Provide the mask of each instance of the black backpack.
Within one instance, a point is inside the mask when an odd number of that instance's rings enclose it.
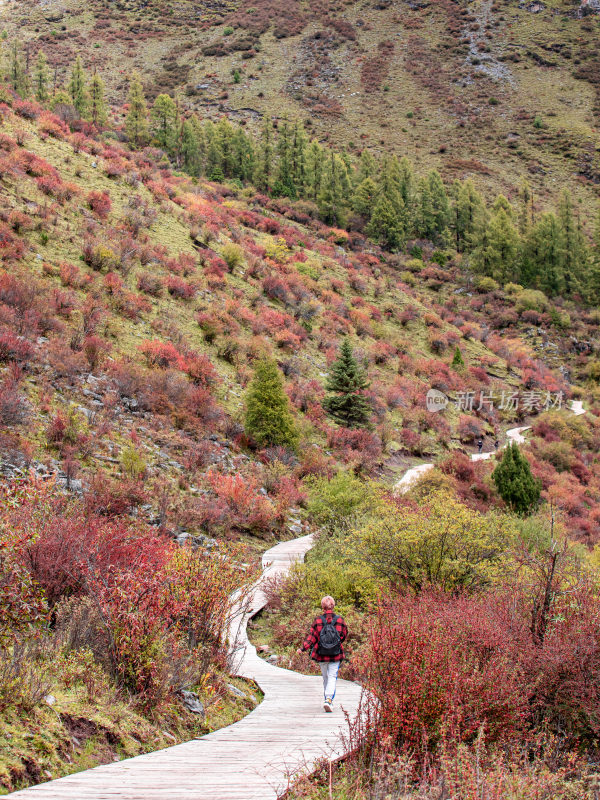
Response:
[[[341,652],[341,637],[336,627],[336,623],[339,617],[333,613],[331,622],[327,622],[325,613],[321,618],[323,625],[320,633],[318,649],[318,655],[323,656],[338,656]]]

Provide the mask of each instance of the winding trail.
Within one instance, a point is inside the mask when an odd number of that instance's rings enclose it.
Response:
[[[410,490],[421,476],[436,466],[432,463],[424,463],[408,469],[401,479],[394,484],[394,491],[400,494],[404,494]],[[531,426],[522,426],[507,430],[506,437],[509,443],[523,444],[526,440],[522,433],[529,430]],[[582,401],[577,401],[573,400],[569,409],[574,415],[578,416],[586,413]],[[487,460],[495,456],[496,450],[479,453],[471,454],[471,461]]]
[[[354,683],[339,679],[334,713],[325,713],[322,707],[322,680],[273,666],[260,658],[247,638],[246,628],[249,619],[266,604],[266,600],[262,587],[266,578],[287,572],[292,563],[303,560],[306,552],[312,547],[314,537],[310,535],[276,545],[263,555],[263,574],[255,586],[249,608],[238,606],[237,621],[230,632],[231,652],[234,662],[234,673],[256,681],[264,693],[264,700],[256,709],[237,723],[195,740],[168,748],[78,773],[14,793],[11,797],[54,800],[276,800],[302,773],[312,771],[317,760],[337,758],[345,753],[343,734],[347,728],[344,711],[353,718],[358,710],[361,688]]]

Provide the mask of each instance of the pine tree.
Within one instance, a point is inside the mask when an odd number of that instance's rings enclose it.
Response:
[[[168,95],[163,93],[158,95],[155,100],[151,110],[152,128],[153,135],[159,147],[166,151],[167,153],[172,154],[174,149],[176,134],[176,130],[175,126],[177,114],[177,108],[173,99]]]
[[[49,101],[49,92],[48,88],[49,82],[49,75],[46,54],[40,49],[38,53],[34,70],[34,91],[36,100],[43,105]]]
[[[96,127],[100,127],[106,124],[108,118],[107,105],[105,95],[105,86],[102,77],[95,71],[90,82],[88,93],[89,97],[89,117]]]
[[[289,401],[284,389],[282,376],[275,362],[269,359],[263,359],[257,363],[254,374],[246,395],[245,432],[261,447],[286,447],[294,450],[298,442],[298,433],[290,410]]]
[[[458,345],[457,345],[455,349],[451,366],[454,370],[459,371],[465,367],[465,363],[462,354]]]
[[[72,104],[76,110],[80,117],[85,117],[88,107],[89,99],[86,86],[86,77],[81,57],[78,55],[72,68],[70,80],[68,86],[68,91]]]
[[[358,364],[353,355],[349,339],[345,338],[342,343],[338,358],[332,365],[326,384],[326,389],[333,394],[326,398],[323,403],[325,409],[339,425],[349,428],[363,427],[368,425],[372,409],[368,399],[361,393],[368,387],[369,383],[364,371]]]
[[[525,456],[521,453],[517,443],[510,443],[505,449],[501,460],[492,473],[493,478],[500,496],[514,512],[522,516],[528,515],[535,509],[539,502],[541,490],[541,482],[532,475],[529,463]]]
[[[128,99],[128,103],[129,107],[125,122],[126,133],[130,141],[137,147],[144,145],[148,140],[148,115],[146,102],[142,85],[138,76],[134,75],[130,84]]]

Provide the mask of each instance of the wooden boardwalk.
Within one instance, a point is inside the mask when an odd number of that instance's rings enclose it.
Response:
[[[357,684],[339,680],[333,714],[325,713],[322,707],[323,695],[321,677],[309,677],[270,665],[260,658],[246,637],[246,624],[251,615],[263,607],[265,601],[260,580],[253,594],[251,607],[238,617],[236,628],[231,635],[235,674],[255,680],[264,692],[264,700],[255,710],[237,723],[195,740],[165,749],[78,773],[14,793],[11,797],[45,800],[200,800],[276,800],[293,780],[323,758],[334,758],[344,754],[343,734],[346,729],[343,709],[353,717],[358,708],[361,689]],[[263,578],[285,572],[294,561],[301,560],[312,544],[312,536],[307,536],[275,546],[263,555]]]

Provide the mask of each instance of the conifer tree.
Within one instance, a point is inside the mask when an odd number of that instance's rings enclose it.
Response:
[[[358,185],[353,195],[352,202],[352,207],[355,212],[368,220],[370,219],[375,205],[377,193],[377,185],[372,177],[367,177]]]
[[[185,120],[183,124],[181,137],[182,141],[181,145],[183,161],[183,166],[186,172],[194,177],[198,177],[201,172],[200,150],[198,136],[193,124],[190,120]]]
[[[458,345],[456,345],[451,365],[454,370],[459,371],[465,367],[465,363]]]
[[[215,135],[219,150],[221,154],[221,168],[224,176],[232,178],[235,174],[235,169],[236,165],[235,161],[234,138],[233,128],[226,118],[222,118],[215,128]]]
[[[338,424],[348,428],[363,427],[367,425],[372,411],[369,401],[362,393],[369,385],[368,379],[354,357],[349,339],[345,338],[342,343],[338,358],[332,365],[326,384],[326,388],[331,394],[324,400],[323,405],[326,410]]]
[[[323,174],[323,160],[324,156],[323,149],[316,140],[312,140],[307,150],[306,161],[306,181],[308,198],[316,202],[321,189],[322,178]]]
[[[527,236],[534,222],[533,215],[533,193],[530,186],[526,180],[521,187],[520,198],[519,231],[522,236]]]
[[[338,225],[342,224],[350,189],[349,181],[346,167],[342,159],[332,149],[330,153],[321,183],[321,190],[318,197],[319,210],[324,220],[329,224]]]
[[[424,235],[436,242],[442,244],[446,243],[448,236],[448,224],[450,219],[448,197],[441,177],[437,170],[431,170],[427,177],[427,212],[424,218],[426,230]]]
[[[292,135],[291,154],[291,173],[292,181],[295,187],[296,193],[299,196],[304,194],[306,183],[306,158],[307,140],[303,125],[296,120],[294,124]]]
[[[48,70],[47,59],[43,50],[39,50],[38,53],[34,70],[34,92],[36,100],[43,105],[49,101],[49,74]]]
[[[27,74],[24,66],[18,41],[15,39],[12,44],[10,52],[9,73],[10,84],[12,89],[21,97],[26,97],[29,92],[29,83]]]
[[[277,176],[273,188],[273,193],[278,196],[296,197],[296,189],[292,175],[292,138],[288,120],[285,115],[278,129],[277,146],[278,163]]]
[[[298,433],[290,410],[289,401],[284,389],[282,376],[275,362],[269,359],[263,359],[256,364],[254,375],[246,395],[245,432],[261,447],[286,447],[294,450],[298,441]]]
[[[600,261],[600,204],[599,204],[596,215],[593,238],[593,251],[595,260]]]
[[[359,184],[368,178],[374,178],[377,172],[377,165],[374,156],[366,149],[362,151],[359,161],[357,173],[357,181]]]
[[[86,77],[81,58],[78,54],[72,67],[71,74],[68,86],[68,92],[73,106],[76,110],[80,117],[85,117],[88,107],[88,103],[89,99],[86,86]]]
[[[525,285],[537,285],[549,296],[561,295],[565,290],[564,270],[561,246],[561,236],[559,223],[554,213],[550,212],[542,215],[540,219],[530,230],[525,244],[523,262],[519,281]]]
[[[176,134],[176,127],[177,108],[173,99],[168,95],[163,93],[158,95],[155,100],[151,110],[152,128],[153,135],[159,147],[168,153],[172,153],[174,149]]]
[[[105,95],[105,86],[102,77],[95,71],[90,82],[88,93],[89,97],[89,117],[95,126],[100,127],[106,124],[108,118],[107,105]]]
[[[581,278],[587,265],[587,249],[581,226],[579,216],[575,211],[570,193],[566,189],[561,195],[558,208],[558,217],[560,228],[560,244],[565,285],[565,293],[570,294],[579,289]]]
[[[270,118],[265,118],[261,133],[256,179],[257,185],[262,189],[268,192],[271,188],[273,173],[273,159],[274,155],[273,138],[273,130],[272,123]]]
[[[402,247],[405,241],[405,232],[398,209],[398,206],[392,201],[381,191],[372,211],[369,223],[367,227],[367,232],[370,237],[385,247],[391,250],[397,250]]]
[[[453,225],[455,236],[456,248],[459,253],[471,248],[479,224],[486,224],[483,219],[485,212],[483,200],[470,179],[460,185],[456,194]]]
[[[528,515],[535,509],[539,502],[541,490],[541,482],[532,475],[529,463],[525,456],[521,453],[517,443],[510,443],[505,449],[501,460],[492,473],[493,478],[500,496],[514,512],[522,516]]]
[[[250,139],[240,127],[233,136],[234,171],[235,177],[242,181],[251,181],[256,166],[254,148]]]
[[[148,140],[149,131],[148,128],[148,115],[147,106],[142,85],[138,76],[134,75],[130,84],[128,99],[128,111],[125,122],[125,126],[128,138],[137,147],[144,145]]]
[[[496,203],[488,225],[482,225],[479,234],[479,240],[472,256],[472,262],[475,269],[480,272],[490,276],[502,284],[519,278],[518,269],[518,261],[520,253],[520,238],[503,203]]]

